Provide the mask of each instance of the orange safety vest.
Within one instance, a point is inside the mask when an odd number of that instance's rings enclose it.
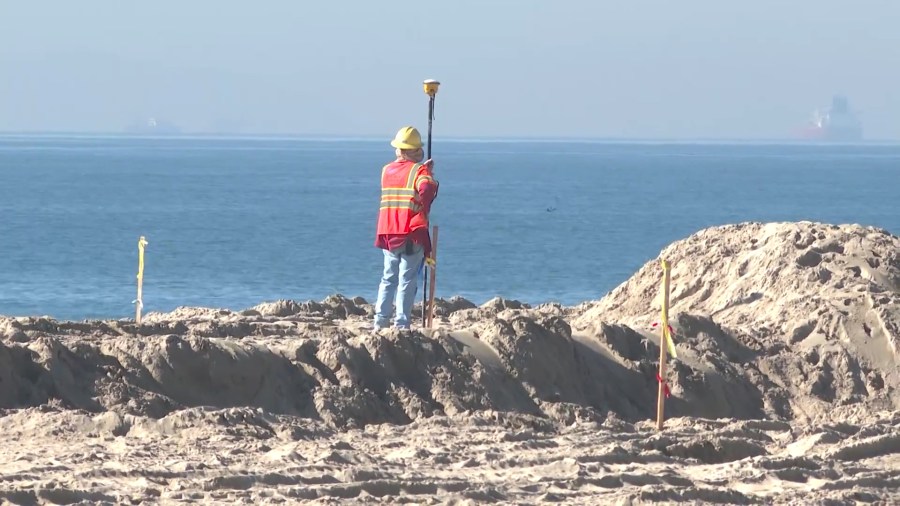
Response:
[[[402,160],[390,163],[383,168],[381,180],[381,201],[377,229],[377,235],[405,235],[416,229],[428,227],[428,217],[423,211],[422,204],[419,199],[418,190],[420,184],[424,182],[435,182],[428,168],[419,163]]]

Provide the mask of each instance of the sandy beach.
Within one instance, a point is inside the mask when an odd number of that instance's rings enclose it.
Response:
[[[496,299],[479,306],[460,298],[438,301],[435,330],[372,333],[370,303],[337,295],[321,301],[274,301],[243,310],[184,307],[169,313],[149,313],[139,327],[132,320],[68,322],[41,317],[0,317],[0,500],[14,504],[168,504],[201,502],[227,504],[658,504],[897,504],[900,497],[900,238],[873,227],[802,222],[735,224],[703,230],[665,248],[659,256],[672,262],[671,317],[678,357],[670,365],[666,429],[655,428],[661,268],[655,258],[603,298],[569,307]]]

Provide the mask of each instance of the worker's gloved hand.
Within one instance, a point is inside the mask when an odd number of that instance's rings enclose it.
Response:
[[[436,260],[432,257],[426,257],[425,260],[425,264],[433,269],[436,265]]]
[[[430,159],[430,158],[422,163],[422,164],[430,169],[433,169],[434,165],[434,163],[433,159]]]

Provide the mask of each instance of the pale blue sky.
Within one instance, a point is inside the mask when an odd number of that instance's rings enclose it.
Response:
[[[47,131],[116,132],[149,115],[170,120],[189,132],[281,133],[343,135],[390,135],[403,123],[425,127],[426,104],[420,81],[433,77],[443,82],[437,105],[436,134],[455,136],[546,136],[684,138],[712,137],[785,138],[802,126],[815,108],[829,105],[833,93],[845,93],[863,118],[867,139],[900,139],[900,3],[893,0],[754,0],[640,0],[618,1],[587,0],[338,1],[80,0],[76,1],[0,0],[0,131]]]

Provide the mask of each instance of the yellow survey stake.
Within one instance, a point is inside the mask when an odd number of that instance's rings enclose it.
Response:
[[[663,328],[662,337],[669,352],[672,357],[677,358],[677,352],[676,352],[668,321],[668,309],[666,304],[662,304],[661,324]],[[664,259],[661,262],[664,273],[670,270],[670,263]],[[662,289],[663,291],[663,297],[665,297],[666,286],[664,281]]]
[[[138,242],[139,256],[139,264],[137,278],[142,280],[144,268],[144,253],[145,247],[148,243],[143,235],[141,236]]]

